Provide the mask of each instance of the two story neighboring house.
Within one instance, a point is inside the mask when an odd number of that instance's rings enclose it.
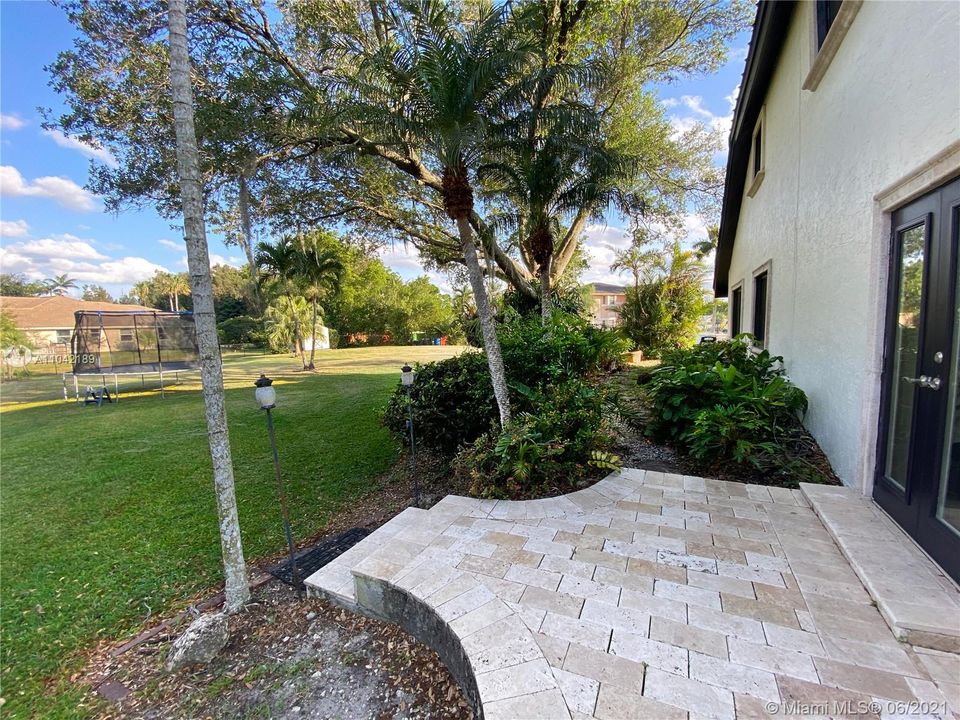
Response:
[[[617,311],[624,303],[626,299],[626,290],[624,286],[601,283],[592,283],[591,288],[591,323],[597,326],[614,327],[620,325],[620,316]]]
[[[784,357],[792,380],[809,394],[810,410],[805,421],[844,482],[872,497],[956,578],[960,577],[960,414],[958,406],[958,353],[960,314],[958,291],[958,227],[960,223],[960,4],[956,2],[863,2],[855,1],[760,2],[732,126],[715,277],[716,295],[729,298],[731,333],[752,332],[763,346]]]

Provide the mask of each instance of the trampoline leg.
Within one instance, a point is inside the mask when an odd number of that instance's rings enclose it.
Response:
[[[119,402],[118,380],[116,373],[114,377],[115,381],[115,402]]]
[[[68,401],[68,395],[66,383],[66,377],[65,372],[62,376],[63,393],[64,401]]]
[[[75,399],[78,405],[80,401],[79,392],[79,387],[78,378],[75,374],[74,377]]]
[[[160,381],[161,397],[162,398],[166,397],[165,396],[164,391],[163,378],[163,374],[161,371],[159,374]]]

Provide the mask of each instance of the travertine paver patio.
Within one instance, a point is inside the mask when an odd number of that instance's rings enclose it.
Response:
[[[409,508],[307,581],[309,589],[347,607],[396,621],[437,649],[485,719],[756,717],[772,714],[816,716],[951,717],[960,705],[960,657],[899,642],[802,492],[629,469],[611,475],[590,488],[562,497],[525,502],[485,501],[449,496],[428,511]]]

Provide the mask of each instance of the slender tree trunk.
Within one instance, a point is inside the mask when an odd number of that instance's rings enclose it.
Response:
[[[238,611],[250,597],[235,496],[232,459],[225,408],[221,359],[216,330],[212,284],[204,220],[204,203],[194,122],[190,61],[187,43],[187,21],[185,0],[169,0],[170,80],[176,133],[177,159],[184,219],[184,232],[190,280],[194,301],[194,312],[207,428],[217,502],[225,581],[225,610]]]
[[[317,301],[315,297],[312,301],[312,322],[311,335],[312,341],[309,364],[309,369],[315,369],[314,359],[315,361],[316,337],[317,309]]]
[[[248,180],[255,170],[255,164],[251,163],[242,168],[239,178],[239,207],[241,222],[241,244],[247,260],[252,283],[252,291],[257,311],[263,313],[262,300],[260,295],[257,268],[254,253],[254,245],[250,212],[250,198]]]
[[[293,320],[294,336],[294,343],[296,351],[300,357],[302,365],[302,369],[307,369],[306,359],[303,346],[301,329],[298,315],[295,304],[293,295],[289,295],[288,298]]]
[[[539,270],[540,278],[541,300],[541,309],[542,323],[545,325],[549,323],[553,309],[552,305],[551,288],[551,258],[541,265]]]
[[[510,420],[511,415],[509,395],[500,347],[496,334],[495,322],[483,278],[471,225],[466,217],[456,219],[469,278],[474,294],[475,302],[480,320],[486,354],[495,396],[499,410],[501,426],[505,426]]]

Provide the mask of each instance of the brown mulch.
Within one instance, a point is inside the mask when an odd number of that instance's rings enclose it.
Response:
[[[472,713],[458,686],[434,652],[393,625],[350,613],[319,599],[297,598],[289,586],[274,580],[256,590],[247,609],[229,618],[231,642],[212,663],[171,673],[162,668],[168,649],[177,632],[162,634],[116,658],[108,650],[93,657],[86,674],[81,680],[114,700],[101,706],[99,717],[108,720],[123,718],[348,718],[386,720],[390,718],[449,719],[472,718]]]

